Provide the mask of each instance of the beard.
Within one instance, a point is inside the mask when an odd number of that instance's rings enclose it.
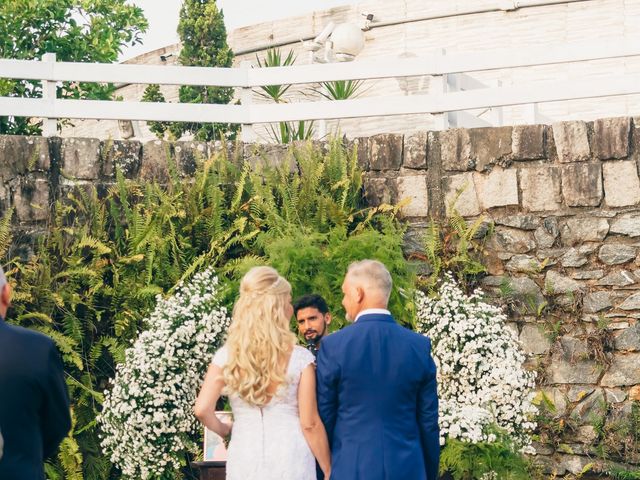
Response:
[[[304,335],[305,341],[308,343],[312,343],[314,344],[319,342],[324,336],[326,332],[326,324],[325,324],[321,332],[318,332],[314,330],[308,330]]]

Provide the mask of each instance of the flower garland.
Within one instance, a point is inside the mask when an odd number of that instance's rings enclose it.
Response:
[[[533,418],[537,410],[533,403],[535,373],[523,369],[525,356],[514,333],[506,324],[507,318],[501,309],[482,301],[481,291],[477,291],[469,296],[462,291],[451,276],[447,276],[440,287],[438,299],[431,299],[421,292],[417,295],[417,331],[432,339],[432,353],[438,367],[440,410],[441,444],[449,437],[473,443],[496,441],[496,436],[491,429],[496,426],[505,431],[521,450],[531,452],[531,434],[535,426]]]
[[[159,296],[156,307],[147,320],[147,328],[126,352],[126,361],[118,366],[111,390],[106,391],[102,414],[97,418],[102,430],[102,447],[126,477],[140,479],[156,478],[170,476],[184,464],[186,451],[195,451],[198,447],[193,440],[201,428],[193,414],[195,398],[211,356],[221,342],[230,322],[226,308],[218,304],[219,281],[211,268],[195,275],[190,283],[177,285],[174,295],[166,299]]]

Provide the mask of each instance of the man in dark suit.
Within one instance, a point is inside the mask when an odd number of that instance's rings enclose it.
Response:
[[[317,360],[317,385],[318,407],[329,437],[332,455],[332,480],[437,480],[439,455],[438,401],[436,383],[436,368],[430,353],[430,339],[399,326],[388,311],[387,306],[392,286],[391,276],[383,263],[371,260],[364,260],[350,265],[342,287],[344,295],[343,306],[352,325],[324,338]]]
[[[71,426],[68,394],[63,375],[63,369],[59,354],[53,341],[43,334],[8,324],[4,321],[10,303],[11,289],[0,266],[0,428],[4,441],[4,451],[0,463],[0,479],[15,480],[44,480],[44,459],[54,454]]]

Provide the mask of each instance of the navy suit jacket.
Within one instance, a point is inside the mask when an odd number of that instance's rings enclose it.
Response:
[[[55,453],[60,442],[65,437],[71,426],[68,395],[59,354],[53,341],[43,334],[5,323],[0,316],[0,427],[4,440],[4,453],[0,461],[0,479],[15,480],[37,480],[44,479],[43,460]]]
[[[319,412],[327,431],[332,453],[332,480],[437,480],[440,453],[436,380],[436,368],[430,353],[431,347],[429,339],[399,326],[389,314],[364,314],[352,325],[324,338],[317,359],[317,392]]]

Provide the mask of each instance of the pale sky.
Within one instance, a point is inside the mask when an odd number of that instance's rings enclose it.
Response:
[[[328,9],[338,5],[353,4],[358,2],[351,0],[218,0],[219,7],[223,10],[227,31],[229,32],[236,28],[266,21],[298,15],[318,10]],[[181,0],[130,0],[130,2],[140,6],[144,11],[149,23],[149,28],[143,38],[143,44],[125,50],[121,56],[122,61],[145,52],[178,42],[178,37],[176,31]]]

